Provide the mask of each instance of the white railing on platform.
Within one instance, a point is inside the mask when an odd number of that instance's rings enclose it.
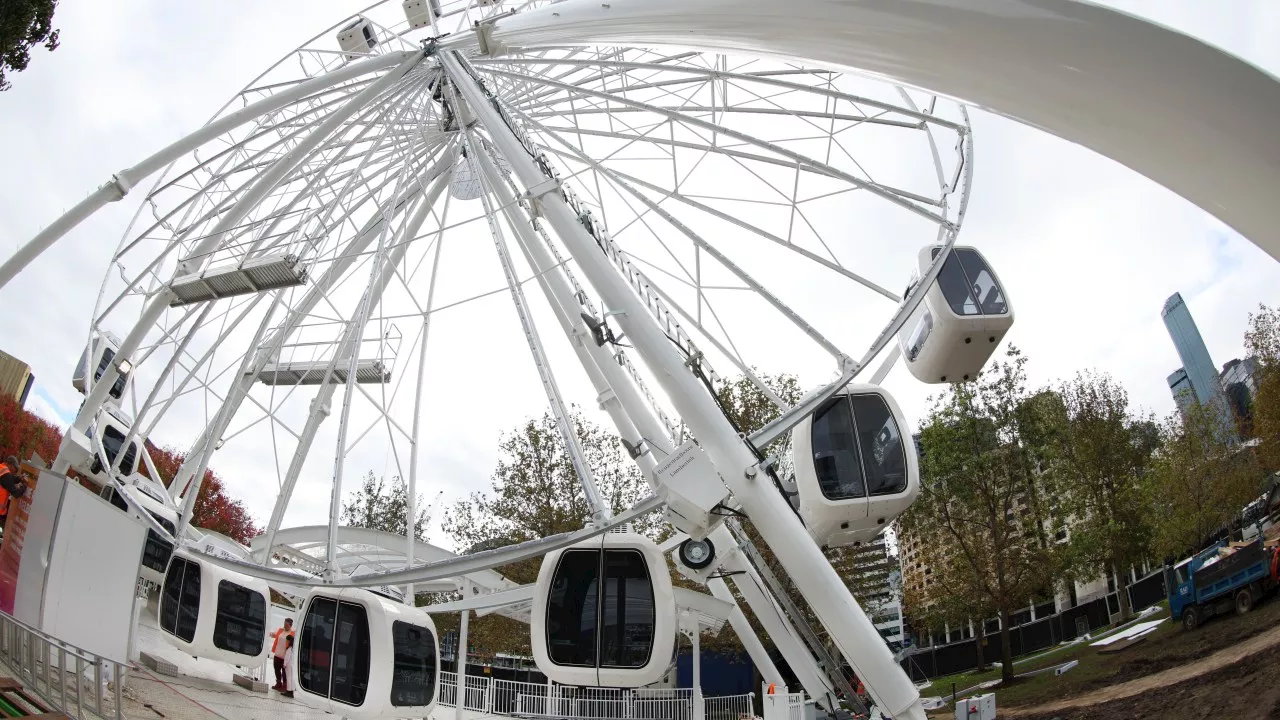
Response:
[[[559,686],[553,684],[512,681],[467,675],[464,709],[491,714],[530,718],[588,718],[598,720],[695,720],[693,691],[687,688],[659,689],[649,688],[633,689]],[[705,720],[741,720],[754,717],[754,694],[703,698]],[[439,704],[455,708],[458,696],[456,673],[442,671]]]
[[[56,711],[76,719],[100,718],[104,720],[123,720],[121,689],[122,665],[63,642],[29,626],[4,613],[0,613],[0,659],[14,674],[14,679],[23,685],[23,691]]]
[[[704,698],[705,720],[743,720],[755,717],[754,706],[754,694],[738,695]]]

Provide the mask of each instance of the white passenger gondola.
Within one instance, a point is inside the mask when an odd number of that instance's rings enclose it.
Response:
[[[313,590],[306,601],[297,638],[294,675],[295,699],[308,706],[348,718],[396,718],[429,716],[435,706],[439,687],[438,644],[435,626],[429,615],[420,610],[358,588]]]
[[[613,531],[544,557],[535,590],[530,622],[532,647],[536,664],[551,681],[576,686],[637,687],[658,682],[671,667],[676,637],[675,599],[665,558],[657,546],[645,536],[628,531]]]
[[[917,379],[927,383],[963,382],[977,376],[1013,323],[1014,315],[1002,286],[982,255],[975,248],[955,246],[925,298],[899,332],[899,344],[906,366]],[[932,263],[941,246],[922,248],[918,256],[918,270],[914,271],[907,295],[914,289],[920,276]]]
[[[875,537],[913,502],[919,490],[918,458],[911,444],[908,424],[896,401],[881,387],[869,385],[849,385],[792,429],[792,448],[800,515],[812,537],[822,546],[841,546],[865,542]]]
[[[83,394],[87,394],[90,388],[89,371],[93,367],[92,382],[97,382],[115,360],[121,343],[120,339],[110,332],[98,333],[94,332],[88,348],[83,352],[73,374],[72,383],[74,388]],[[131,373],[131,367],[126,362],[114,383],[105,402],[110,405],[118,404],[126,391]]]
[[[378,44],[378,38],[372,22],[364,16],[360,16],[338,32],[337,39],[340,47],[346,53],[348,59],[353,59],[370,53]]]
[[[86,432],[90,453],[74,466],[76,470],[100,487],[110,484],[109,468],[114,465],[118,456],[123,452],[118,469],[118,477],[125,478],[137,472],[141,462],[142,444],[140,438],[135,437],[126,446],[125,441],[133,424],[127,414],[115,407],[105,406],[99,412],[95,422]]]
[[[180,550],[172,554],[160,596],[159,625],[168,641],[191,655],[245,667],[256,667],[266,660],[269,649],[266,626],[269,592],[266,582],[237,573]]]
[[[147,480],[135,474],[124,486],[125,492],[129,493],[135,504],[145,510],[172,537],[176,537],[176,527],[179,517],[177,510],[164,504],[146,484]],[[155,530],[148,528],[146,542],[144,547],[139,577],[158,586],[163,584],[164,580],[174,548],[172,544],[160,536]],[[102,497],[124,512],[136,517],[138,513],[119,494],[114,486],[109,485],[102,490]]]

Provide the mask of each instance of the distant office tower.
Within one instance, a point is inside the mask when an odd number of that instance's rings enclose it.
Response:
[[[1198,403],[1194,388],[1184,368],[1180,368],[1166,378],[1172,395],[1179,412],[1185,420],[1188,416],[1190,409]]]
[[[1175,293],[1165,303],[1162,312],[1164,322],[1183,365],[1180,372],[1184,373],[1196,400],[1217,416],[1223,433],[1220,437],[1225,441],[1234,441],[1236,437],[1234,425],[1219,379],[1219,375],[1189,310],[1179,293]],[[1176,403],[1182,388],[1174,388],[1175,377],[1180,373],[1176,372],[1168,378]]]

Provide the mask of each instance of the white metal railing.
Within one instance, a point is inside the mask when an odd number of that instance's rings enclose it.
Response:
[[[704,698],[705,720],[742,720],[755,717],[754,706],[754,693],[749,694]]]
[[[23,685],[23,692],[57,711],[76,719],[100,718],[104,720],[123,720],[121,685],[124,665],[60,641],[19,621],[7,614],[0,612],[0,659],[14,675],[14,679]]]
[[[532,718],[591,718],[601,720],[695,720],[693,690],[686,688],[648,688],[634,689],[560,686],[555,684],[522,682],[467,675],[464,709],[491,714]],[[754,693],[742,695],[703,698],[705,720],[740,720],[754,717]],[[441,672],[439,704],[456,708],[458,695],[456,672]],[[800,715],[787,720],[801,720]]]

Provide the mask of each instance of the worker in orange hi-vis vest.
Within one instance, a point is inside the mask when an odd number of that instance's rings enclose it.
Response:
[[[774,695],[776,691],[776,683],[770,683],[768,687],[767,694]]]
[[[273,689],[282,692],[286,691],[285,662],[286,651],[289,647],[286,638],[294,636],[293,623],[292,618],[285,618],[283,627],[272,633],[273,643],[272,649],[273,663],[276,679]]]
[[[0,463],[0,528],[4,527],[7,521],[8,510],[11,498],[20,498],[25,495],[27,488],[26,482],[21,475],[20,464],[14,456],[10,455],[5,462]]]

